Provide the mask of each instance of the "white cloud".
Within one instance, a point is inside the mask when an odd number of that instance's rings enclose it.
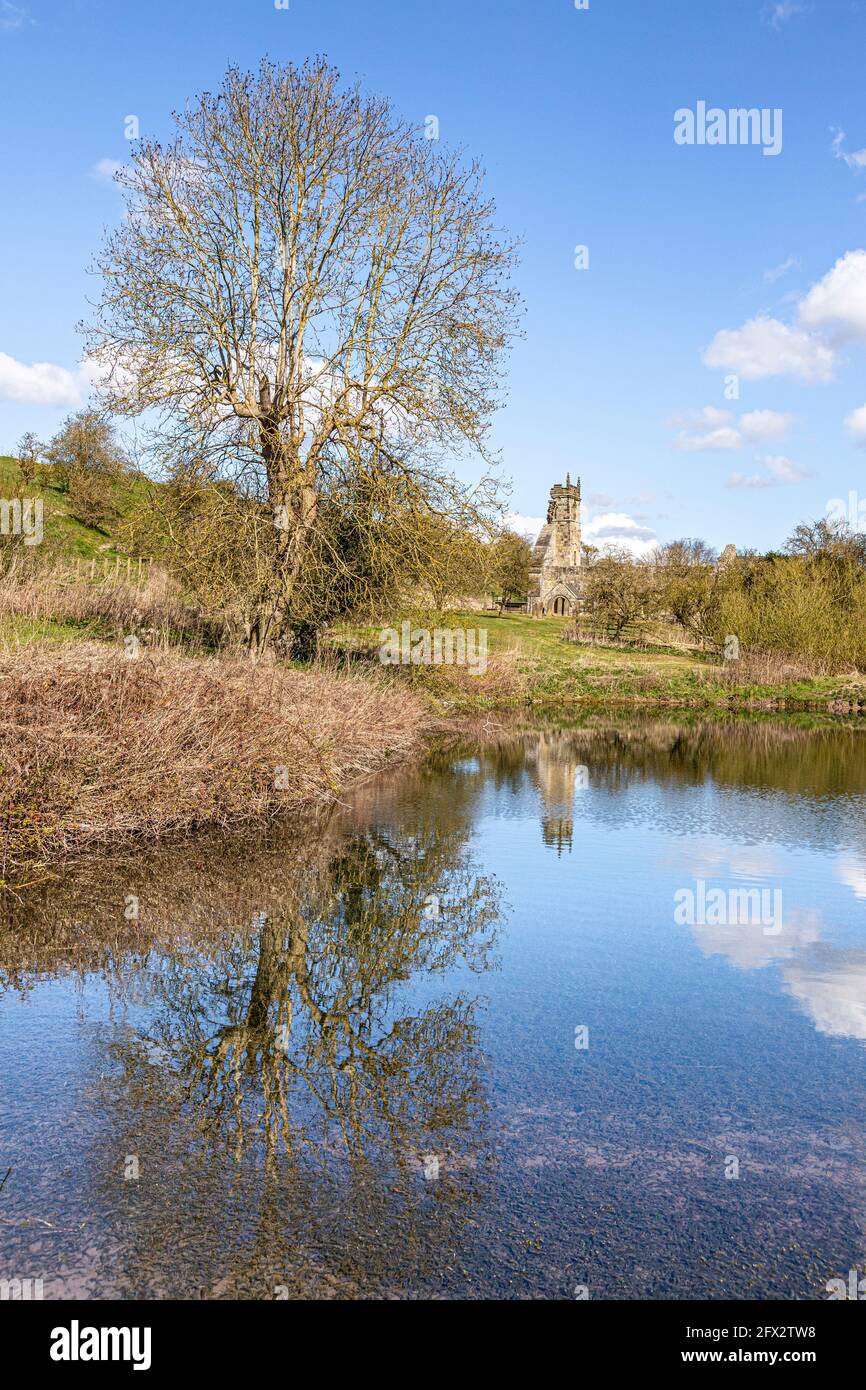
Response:
[[[838,879],[852,890],[857,898],[866,900],[866,861],[850,856],[842,855],[837,862],[835,872]]]
[[[845,132],[838,128],[831,128],[833,132],[833,139],[831,148],[835,158],[842,160],[848,167],[858,172],[866,168],[866,149],[849,152],[843,148],[846,137]]]
[[[807,382],[825,382],[832,379],[838,351],[847,342],[866,342],[866,249],[857,249],[844,253],[831,269],[798,301],[798,325],[789,325],[765,314],[758,315],[738,329],[721,329],[701,355],[706,366],[730,371],[750,380],[787,374]],[[859,166],[866,168],[866,149],[848,157]],[[736,447],[732,441],[714,447]]]
[[[528,538],[534,543],[545,522],[543,518],[527,516],[517,513],[510,513],[505,518],[506,527],[520,535]]]
[[[0,31],[10,31],[17,30],[27,25],[31,25],[35,23],[27,10],[14,4],[11,0],[0,0]]]
[[[765,271],[763,277],[765,282],[771,284],[776,282],[791,270],[800,268],[800,262],[798,258],[794,256],[789,256],[785,261],[780,264]]]
[[[21,402],[38,405],[63,406],[75,406],[81,403],[83,379],[82,370],[74,373],[65,368],[50,363],[38,362],[29,365],[22,363],[5,353],[0,352],[0,400]]]
[[[684,426],[674,442],[674,448],[686,450],[706,450],[740,448],[742,441],[730,422],[734,419],[731,411],[711,406],[706,406],[699,410],[681,413],[673,419],[672,424]]]
[[[0,351],[0,401],[64,407],[79,407],[91,392],[98,390],[105,375],[94,358],[85,356],[74,371],[51,363],[37,362],[27,365]]]
[[[636,519],[625,513],[605,512],[585,523],[583,527],[583,541],[602,550],[611,547],[624,548],[637,557],[642,557],[652,552],[658,544],[657,536],[650,528],[640,525]]]
[[[706,956],[723,955],[734,968],[747,971],[765,968],[777,961],[795,960],[806,950],[820,940],[821,923],[817,913],[809,909],[794,909],[786,915],[779,935],[768,935],[764,926],[756,923],[740,923],[725,925],[694,925],[691,930],[699,948]]]
[[[779,484],[795,483],[807,477],[807,473],[785,456],[766,456],[763,461],[764,465]]]
[[[740,419],[739,426],[745,438],[751,441],[778,440],[783,438],[792,422],[794,417],[790,414],[768,410],[756,410],[745,414]]]
[[[634,517],[626,513],[607,511],[589,520],[584,520],[582,531],[583,541],[602,550],[609,547],[624,548],[639,557],[650,553],[658,543],[655,532],[643,525]],[[545,523],[544,518],[512,513],[505,517],[506,526],[534,542]]]
[[[802,1006],[820,1032],[832,1036],[866,1040],[866,953],[837,950],[826,948],[812,959],[793,960],[782,967],[784,986]]]
[[[90,172],[91,177],[94,181],[106,183],[113,182],[115,174],[119,172],[124,166],[122,162],[109,158],[103,158],[93,165]]]
[[[800,321],[808,328],[831,330],[837,338],[847,340],[866,340],[866,249],[846,252],[819,282],[813,286],[800,305]]]
[[[763,19],[777,29],[790,19],[798,15],[810,13],[811,7],[805,0],[769,0],[762,12]]]
[[[731,488],[763,489],[775,486],[774,480],[766,475],[757,474],[745,475],[738,473],[732,473],[726,481],[725,486]]]
[[[815,336],[764,315],[751,320],[738,330],[720,330],[703,354],[703,361],[708,367],[729,370],[748,380],[790,374],[808,382],[827,381],[832,377],[835,356],[833,350]]]
[[[697,413],[696,419],[701,422],[711,427],[723,425],[728,422],[734,417],[731,411],[712,406],[705,406],[701,411]]]
[[[739,431],[732,427],[726,426],[710,430],[703,434],[693,434],[681,433],[675,441],[674,448],[688,450],[724,450],[737,449],[742,446],[743,441]]]
[[[607,511],[589,520],[584,520],[582,531],[584,541],[602,550],[610,547],[623,548],[639,557],[650,553],[658,544],[655,532],[627,513]],[[505,526],[535,542],[545,522],[543,518],[511,513],[505,517]]]
[[[790,415],[770,410],[758,410],[746,413],[737,422],[731,412],[708,406],[686,418],[693,426],[692,430],[681,430],[674,442],[675,449],[692,451],[713,450],[733,450],[741,448],[748,441],[778,440],[783,438],[794,417]]]
[[[666,866],[685,866],[689,877],[697,878],[732,877],[738,879],[749,879],[778,877],[779,869],[776,851],[765,845],[741,845],[727,844],[709,836],[699,836],[682,845],[677,844],[673,851],[665,855],[663,862]]]
[[[793,483],[803,480],[808,475],[788,458],[784,456],[773,456],[767,455],[762,461],[765,473],[746,475],[734,473],[726,481],[726,487],[733,488],[764,489]]]
[[[844,423],[855,443],[866,446],[866,404],[854,410],[851,414],[847,416]]]

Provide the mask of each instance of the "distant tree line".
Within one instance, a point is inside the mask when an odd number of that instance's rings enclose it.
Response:
[[[780,552],[759,553],[752,550],[718,556],[702,539],[675,540],[640,560],[621,550],[585,553],[584,604],[578,627],[620,638],[630,630],[647,631],[653,624],[668,623],[696,644],[722,654],[730,637],[736,638],[737,649],[797,658],[817,671],[866,670],[866,536],[841,521],[824,518],[797,526]]]

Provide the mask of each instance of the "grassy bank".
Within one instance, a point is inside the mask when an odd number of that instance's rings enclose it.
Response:
[[[477,675],[457,666],[394,667],[398,677],[433,699],[439,712],[499,706],[552,706],[564,709],[575,704],[677,706],[685,708],[761,710],[822,710],[830,712],[866,712],[866,677],[858,673],[828,676],[807,674],[801,664],[754,656],[740,662],[722,663],[698,653],[668,648],[633,649],[577,643],[565,640],[569,620],[553,618],[539,620],[520,614],[454,612],[441,619],[442,626],[486,629],[489,656],[485,673]],[[360,628],[337,633],[335,640],[375,660],[379,629]]]
[[[431,722],[426,704],[411,691],[375,674],[253,666],[241,659],[195,658],[170,652],[150,652],[131,660],[120,650],[95,643],[39,642],[0,657],[0,882],[13,887],[38,879],[65,855],[103,844],[160,837],[205,826],[234,826],[336,798],[344,787],[415,751]]]
[[[214,652],[199,618],[170,592],[67,584],[44,578],[0,586],[0,887],[18,889],[55,871],[65,856],[105,845],[155,841],[167,835],[207,827],[236,827],[335,799],[353,783],[418,752],[433,729],[466,727],[492,709],[529,709],[561,723],[580,710],[683,710],[725,712],[752,710],[866,711],[866,683],[859,677],[810,677],[778,670],[748,674],[684,651],[584,646],[564,640],[565,621],[483,613],[448,614],[446,625],[487,629],[490,658],[482,675],[459,666],[379,666],[377,629],[345,629],[331,636],[335,653],[311,669],[263,663]],[[123,636],[133,630],[146,636],[135,660],[126,655]]]

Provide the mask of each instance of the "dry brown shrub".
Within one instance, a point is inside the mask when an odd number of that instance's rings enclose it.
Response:
[[[723,666],[709,666],[701,670],[701,677],[709,683],[727,686],[760,685],[779,685],[790,681],[805,680],[837,673],[839,668],[836,664],[778,652],[768,651],[744,650],[739,660],[726,662]]]
[[[134,633],[142,634],[146,645],[170,646],[181,643],[214,644],[221,636],[221,623],[208,618],[184,601],[177,587],[165,571],[154,566],[143,584],[102,582],[90,582],[64,567],[40,567],[33,565],[12,570],[0,577],[0,620],[25,619],[31,625],[58,623],[89,624],[110,630],[115,636]],[[14,630],[2,642],[7,647],[18,645]]]
[[[167,832],[240,823],[335,797],[341,788],[415,749],[428,720],[423,703],[409,689],[377,672],[360,674],[254,665],[239,658],[193,658],[170,652],[144,652],[137,660],[102,645],[84,643],[58,648],[39,642],[0,659],[0,880],[12,881],[30,867],[51,862],[64,852],[132,837],[156,838]]]
[[[517,700],[527,696],[527,685],[519,670],[516,653],[487,653],[485,671],[475,675],[468,665],[457,664],[425,665],[414,667],[398,667],[397,671],[409,673],[412,680],[433,693],[443,696],[466,697],[487,699],[492,702]]]

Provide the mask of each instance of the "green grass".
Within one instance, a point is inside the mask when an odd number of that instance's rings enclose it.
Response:
[[[516,673],[516,689],[503,697],[501,682],[466,677],[449,685],[450,668],[394,668],[400,676],[427,687],[441,708],[482,708],[505,704],[531,704],[563,707],[574,704],[612,705],[617,703],[723,709],[740,708],[819,708],[866,703],[866,678],[832,677],[801,678],[768,684],[747,683],[717,684],[711,678],[715,664],[710,657],[663,647],[640,651],[564,641],[568,620],[555,618],[535,619],[522,614],[451,612],[437,619],[437,625],[487,629],[489,655],[504,658]],[[334,637],[338,646],[346,641],[371,653],[378,645],[378,627],[342,628]],[[422,627],[431,620],[417,620]]]
[[[19,646],[28,646],[35,642],[55,642],[60,645],[66,642],[113,642],[115,638],[110,626],[97,620],[86,620],[54,619],[50,617],[27,617],[18,615],[11,617],[0,617],[0,652],[7,652]]]
[[[491,652],[511,652],[529,687],[531,698],[552,700],[619,699],[709,704],[725,708],[733,703],[757,705],[771,701],[794,705],[835,702],[856,703],[866,701],[866,678],[830,676],[791,679],[770,684],[747,682],[719,685],[707,679],[718,665],[708,656],[661,647],[649,650],[629,650],[563,641],[566,619],[533,619],[523,615],[483,615]],[[478,621],[478,615],[460,614],[459,621]]]
[[[108,531],[86,525],[72,515],[67,497],[62,491],[48,483],[46,471],[40,466],[32,483],[24,485],[17,461],[9,456],[0,456],[0,496],[8,498],[21,497],[41,497],[44,504],[45,547],[51,554],[74,562],[78,556],[82,559],[113,560],[119,556],[125,558],[126,552],[120,549]],[[115,503],[122,515],[129,507],[130,501],[145,485],[142,480],[131,478],[116,485],[113,490]]]

